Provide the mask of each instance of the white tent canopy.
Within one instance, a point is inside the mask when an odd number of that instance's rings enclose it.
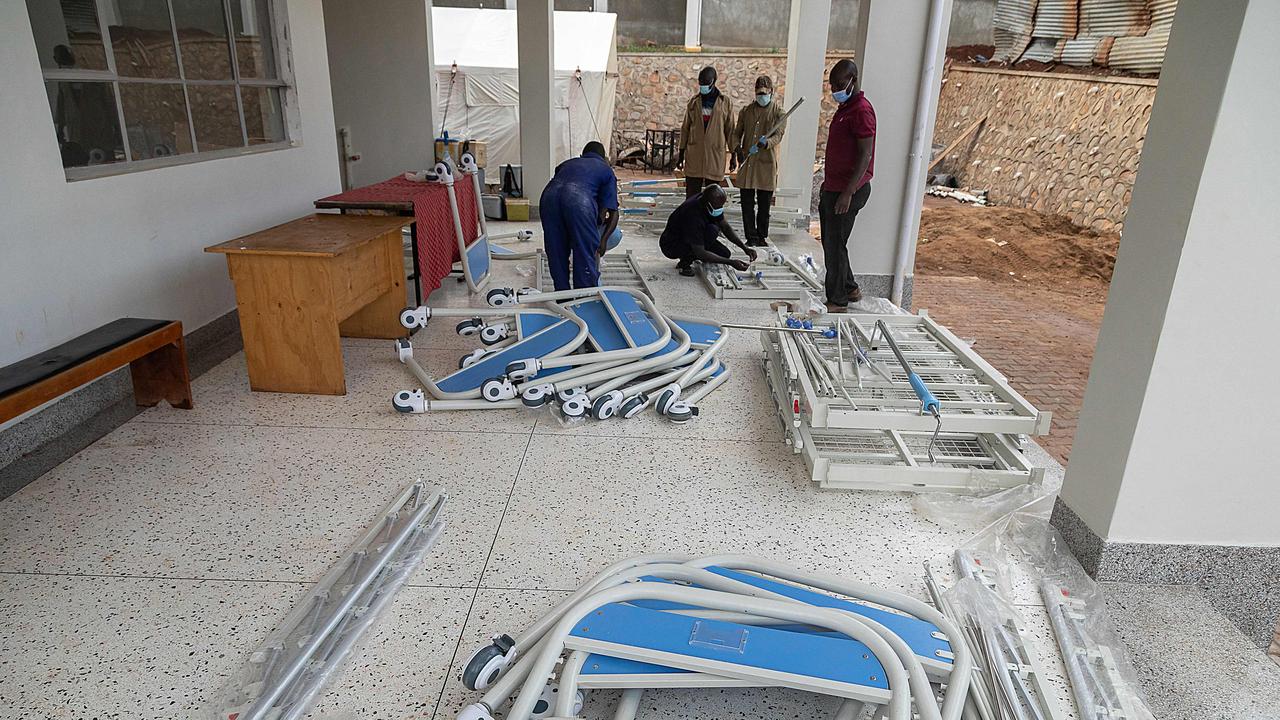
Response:
[[[517,31],[516,11],[442,7],[433,7],[432,18],[437,134],[446,129],[452,137],[486,141],[488,177],[495,177],[499,166],[520,163]],[[588,141],[598,140],[609,148],[613,122],[617,79],[616,42],[616,15],[608,12],[554,12],[554,164],[577,155]]]

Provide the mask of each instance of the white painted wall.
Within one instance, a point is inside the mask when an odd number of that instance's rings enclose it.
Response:
[[[0,172],[0,366],[31,355],[121,316],[181,319],[188,333],[236,307],[223,256],[202,253],[204,247],[307,214],[314,199],[338,191],[338,170],[321,0],[286,0],[302,129],[295,148],[75,182],[66,182],[24,1],[0,2],[0,155]]]
[[[1280,266],[1280,204],[1275,201],[1271,174],[1280,161],[1280,138],[1274,131],[1274,118],[1280,115],[1280,89],[1268,60],[1274,53],[1274,28],[1280,26],[1280,4],[1270,0],[1180,4],[1145,145],[1062,498],[1094,531],[1109,541],[1269,546],[1280,545],[1280,488],[1271,451],[1280,439],[1280,387],[1272,380],[1279,348],[1274,274]]]
[[[896,243],[903,211],[903,193],[924,193],[924,186],[906,188],[906,180],[916,108],[916,99],[927,36],[930,3],[922,1],[869,0],[865,54],[858,59],[862,88],[875,110],[877,118],[876,156],[871,199],[858,217],[849,245],[854,273],[890,275],[894,272]],[[924,146],[927,155],[931,144],[941,79],[940,71],[934,79],[931,94],[933,101],[927,111],[927,129]],[[919,212],[909,213],[912,239],[918,235]],[[934,58],[940,69],[946,46],[943,42]],[[914,267],[914,242],[908,267]],[[944,23],[948,22],[949,12],[944,14]]]
[[[349,184],[354,187],[376,183],[410,170],[427,168],[434,164],[433,142],[438,130],[434,116],[430,0],[323,0],[335,125],[351,129],[351,147],[362,159],[349,164]]]

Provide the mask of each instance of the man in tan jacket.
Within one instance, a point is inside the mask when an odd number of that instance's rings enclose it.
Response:
[[[680,134],[678,166],[683,164],[687,198],[698,195],[705,184],[723,182],[733,130],[733,116],[730,101],[722,95],[716,86],[717,72],[712,66],[701,68],[698,78],[700,92],[689,101]]]
[[[739,164],[736,184],[740,191],[746,245],[755,247],[766,246],[769,233],[770,209],[776,184],[777,146],[783,136],[783,128],[777,125],[783,114],[779,103],[774,101],[772,79],[763,74],[755,80],[755,101],[742,109],[735,125],[731,146]]]

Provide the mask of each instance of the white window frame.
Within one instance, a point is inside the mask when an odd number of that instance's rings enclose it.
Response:
[[[72,181],[91,179],[292,148],[301,146],[301,121],[294,78],[285,2],[277,0],[254,0],[266,4],[271,22],[276,77],[272,79],[242,78],[240,74],[233,17],[229,0],[221,0],[227,25],[232,74],[231,80],[202,80],[186,78],[174,14],[172,0],[166,0],[178,71],[178,78],[138,78],[118,75],[102,0],[97,0],[99,29],[109,70],[42,69],[43,82],[60,81],[111,82],[125,161],[64,168],[66,179]],[[181,85],[193,152],[156,158],[133,159],[119,86],[123,83]],[[188,88],[201,85],[237,88],[236,100],[244,146],[200,152],[196,137]],[[283,141],[249,146],[242,97],[239,88],[275,88],[279,90],[284,136]]]

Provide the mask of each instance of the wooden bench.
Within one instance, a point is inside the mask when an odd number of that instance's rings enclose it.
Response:
[[[135,399],[138,406],[154,406],[164,399],[173,407],[190,409],[193,405],[181,322],[173,321],[126,318],[114,321],[49,350],[0,369],[0,422],[6,422],[59,396],[128,364],[131,370]]]

